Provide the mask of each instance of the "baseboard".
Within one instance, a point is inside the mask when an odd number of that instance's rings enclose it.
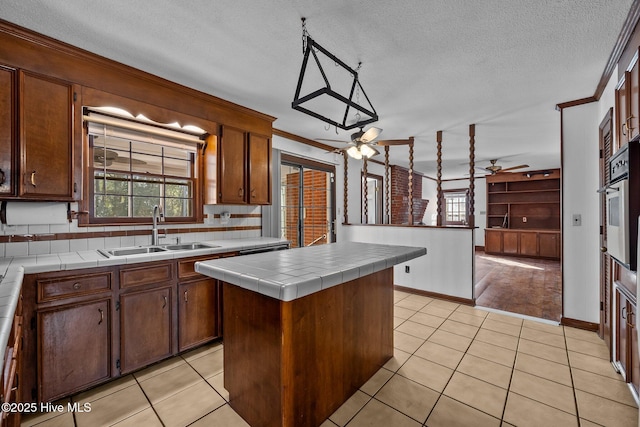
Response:
[[[475,251],[477,252],[481,251],[484,252],[485,250],[485,246],[475,246]]]
[[[598,332],[599,328],[599,323],[588,322],[570,318],[562,317],[560,324],[562,325],[590,331],[593,332]]]
[[[400,291],[413,294],[435,298],[439,299],[471,306],[475,306],[475,300],[458,297],[427,291],[396,285],[394,285],[394,289]]]

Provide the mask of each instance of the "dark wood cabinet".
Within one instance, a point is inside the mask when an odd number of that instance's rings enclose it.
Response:
[[[15,69],[0,67],[0,195],[15,195],[14,174],[16,171],[16,114],[17,74]]]
[[[640,388],[640,365],[638,349],[638,340],[636,327],[637,321],[637,309],[635,297],[623,287],[616,286],[616,297],[617,317],[616,334],[617,338],[616,347],[616,361],[620,370],[626,381],[632,385],[637,393]]]
[[[623,80],[618,85],[615,96],[616,126],[616,133],[618,140],[617,148],[626,144],[630,139],[630,132],[633,125],[631,125],[631,107],[630,100],[631,74],[627,71]],[[632,130],[637,132],[637,129]]]
[[[249,185],[248,204],[267,204],[271,203],[271,142],[269,137],[249,133],[249,160],[248,169]]]
[[[173,321],[172,323],[173,310],[172,285],[167,285],[147,290],[130,292],[120,296],[120,359],[121,373],[127,373],[168,357],[172,355]]]
[[[486,229],[485,232],[485,253],[502,253],[502,232],[500,231]]]
[[[14,314],[6,349],[5,348],[2,369],[0,373],[2,389],[0,389],[2,402],[13,403],[19,402],[21,397],[23,382],[23,365],[22,361],[23,343],[23,327],[22,297],[20,297]],[[0,418],[0,426],[7,427],[19,427],[21,423],[21,413],[17,411],[2,411]]]
[[[540,257],[558,259],[560,258],[560,250],[559,233],[542,233],[542,232],[538,234],[539,253],[538,254]]]
[[[183,351],[214,339],[220,336],[218,325],[218,290],[219,284],[217,280],[205,278],[191,282],[178,285],[178,297],[179,301],[178,312],[178,331],[179,351]]]
[[[19,120],[20,162],[19,197],[43,200],[73,200],[74,194],[73,172],[74,166],[73,132],[74,92],[73,85],[62,81],[20,70],[19,77]]]
[[[111,359],[110,298],[105,298],[96,301],[68,304],[39,310],[37,314],[38,340],[38,375],[39,391],[38,400],[43,402],[54,400],[111,378]]]
[[[503,231],[503,253],[515,255],[519,253],[519,233],[516,231]]]

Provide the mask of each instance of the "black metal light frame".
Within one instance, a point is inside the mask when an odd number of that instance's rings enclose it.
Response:
[[[358,79],[358,73],[313,40],[307,36],[306,41],[306,46],[301,70],[292,106],[295,109],[344,130],[350,130],[356,128],[361,128],[378,120],[378,116],[375,110],[360,83]],[[342,67],[353,76],[353,80],[348,98],[332,90],[331,85],[316,54],[316,50],[322,53],[332,60],[338,66]],[[338,122],[302,106],[306,102],[323,95],[327,95],[345,104],[345,110],[342,122]],[[300,98],[300,93],[310,55],[312,55],[325,82],[326,86]],[[347,119],[350,109],[354,109],[368,117],[349,125],[346,124]],[[357,89],[361,92],[369,105],[370,109],[364,107],[354,102],[353,97]]]

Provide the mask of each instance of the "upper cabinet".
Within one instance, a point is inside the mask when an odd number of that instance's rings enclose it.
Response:
[[[218,148],[218,198],[217,202],[225,204],[251,204],[258,205],[271,203],[271,141],[269,137],[255,134],[228,126],[222,126],[220,142]]]
[[[617,136],[616,150],[637,137],[640,131],[640,66],[637,59],[624,74],[624,76],[618,84],[615,95],[616,127],[615,135]]]
[[[49,200],[72,200],[74,195],[73,172],[73,130],[74,92],[73,85],[65,82],[34,74],[20,71],[19,98],[20,168],[19,197]]]
[[[0,67],[0,197],[14,194],[14,190],[13,173],[15,169],[14,161],[16,160],[15,154],[16,110],[16,70],[4,67]]]

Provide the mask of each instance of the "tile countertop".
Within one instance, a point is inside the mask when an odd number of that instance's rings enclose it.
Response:
[[[38,273],[69,270],[127,264],[197,256],[280,245],[289,241],[277,238],[247,238],[226,240],[204,241],[202,243],[218,246],[210,248],[192,250],[159,252],[155,253],[113,257],[107,258],[95,250],[55,254],[0,258],[0,349],[4,349],[7,344],[14,315],[20,293],[24,275]]]
[[[290,301],[336,285],[386,269],[426,254],[427,248],[350,242],[343,242],[244,256],[242,260],[230,258],[199,262],[194,265],[197,272],[283,301]]]

